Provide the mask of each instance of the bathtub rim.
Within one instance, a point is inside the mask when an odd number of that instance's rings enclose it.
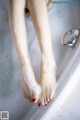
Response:
[[[63,92],[63,89],[65,92],[66,85],[67,87],[70,81],[70,78],[75,70],[78,66],[80,62],[80,39],[79,42],[77,45],[77,48],[76,46],[73,53],[74,55],[72,56],[72,60],[71,58],[70,62],[67,66],[65,70],[62,74],[59,79],[59,81],[57,85],[58,89],[57,91],[57,95],[55,96],[55,100],[52,101],[49,106],[48,106],[44,108],[38,108],[37,105],[33,105],[29,112],[26,114],[22,120],[26,120],[26,118],[29,120],[37,120],[37,118],[40,120],[45,120],[43,119],[49,120],[46,118],[50,118],[48,119],[52,118],[50,117],[53,116],[62,105],[59,105],[59,101],[60,101],[62,97],[61,96]],[[54,111],[52,115],[51,115],[52,111],[51,113],[52,108],[53,110]],[[75,84],[77,84],[78,80],[77,79]],[[65,79],[65,82],[62,81]],[[70,92],[72,91],[71,89]],[[65,101],[67,98],[64,100]]]

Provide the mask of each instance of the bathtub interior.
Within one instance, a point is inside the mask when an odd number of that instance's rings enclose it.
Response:
[[[0,111],[4,110],[5,111],[6,110],[10,112],[10,116],[11,120],[16,120],[20,119],[21,120],[24,116],[32,107],[33,106],[37,108],[38,109],[37,105],[34,105],[27,100],[25,100],[22,94],[21,89],[21,84],[22,78],[21,71],[19,65],[17,54],[13,42],[10,30],[8,15],[8,1],[5,2],[5,0],[2,1],[0,0]],[[61,75],[62,75],[64,70],[65,70],[67,65],[68,65],[70,60],[72,57],[77,46],[73,49],[66,46],[62,46],[61,41],[62,37],[66,31],[70,30],[71,28],[75,28],[80,26],[80,5],[57,5],[55,4],[48,14],[50,23],[51,34],[52,40],[52,44],[55,58],[58,69],[58,80]],[[34,29],[32,24],[31,17],[27,18],[26,19],[26,24],[28,35],[28,39],[29,51],[31,60],[35,75],[37,80],[39,79],[40,65],[40,51],[38,43]]]

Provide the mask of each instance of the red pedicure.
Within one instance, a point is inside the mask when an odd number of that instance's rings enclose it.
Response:
[[[36,100],[37,99],[33,98],[32,102],[35,102]]]
[[[38,103],[39,108],[40,107],[40,103]]]
[[[43,105],[42,107],[44,107]]]

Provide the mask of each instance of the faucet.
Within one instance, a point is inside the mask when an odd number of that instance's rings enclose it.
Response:
[[[74,28],[70,30],[65,33],[62,39],[62,45],[66,45],[70,47],[74,47],[76,44],[80,36],[80,26],[78,29]]]

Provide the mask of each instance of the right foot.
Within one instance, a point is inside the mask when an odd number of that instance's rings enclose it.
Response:
[[[53,63],[54,59],[51,60],[50,57],[46,57],[45,54],[42,58],[42,60],[41,64],[42,62],[41,67],[41,77],[39,81],[39,84],[41,88],[41,96],[40,96],[38,105],[43,107],[44,106],[45,106],[51,101],[55,94],[56,86],[56,66],[54,61]]]
[[[28,71],[24,70],[23,69],[23,74],[24,80],[22,84],[22,88],[23,92],[25,98],[29,99],[30,102],[32,102],[36,103],[38,100],[40,96],[41,91],[40,87],[37,83],[33,74],[30,74]]]

